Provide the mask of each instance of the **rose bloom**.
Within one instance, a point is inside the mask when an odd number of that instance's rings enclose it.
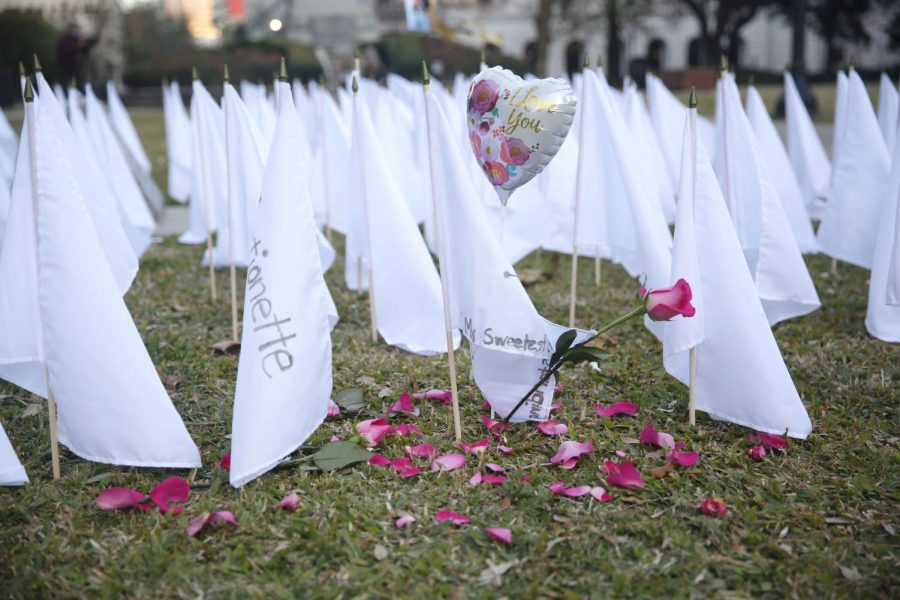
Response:
[[[506,138],[501,145],[501,156],[504,161],[509,164],[522,165],[526,163],[530,156],[530,149],[520,138]]]
[[[499,89],[499,85],[493,81],[485,80],[480,80],[473,88],[470,97],[470,108],[480,114],[483,114],[492,110],[496,104],[498,97]]]
[[[728,510],[725,501],[720,498],[710,496],[701,501],[700,508],[703,513],[709,516],[724,516]]]
[[[690,304],[692,293],[689,284],[683,279],[679,279],[674,286],[650,291],[645,294],[647,301],[647,313],[653,321],[667,321],[679,315],[686,317],[693,317],[697,309]]]
[[[509,180],[509,176],[504,165],[502,163],[494,161],[486,161],[483,166],[483,168],[489,180],[493,186],[499,186],[505,183]]]

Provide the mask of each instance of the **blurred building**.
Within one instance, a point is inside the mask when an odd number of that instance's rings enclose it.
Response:
[[[214,2],[220,28],[230,18],[233,25],[235,17],[231,9],[239,4],[242,33],[252,40],[278,33],[298,42],[322,48],[333,56],[348,57],[357,44],[375,41],[383,34],[407,30],[404,0],[193,0]],[[537,34],[536,16],[539,0],[440,0],[439,5],[441,18],[471,39],[489,40],[509,55],[526,58],[531,55]],[[639,28],[624,24],[621,72],[628,73],[646,66],[661,70],[679,70],[700,63],[697,21],[690,14],[669,12],[644,18]],[[547,54],[547,73],[559,75],[579,68],[585,49],[591,56],[606,55],[605,23],[601,20],[580,19],[577,12],[562,18],[558,2],[550,20],[550,37]],[[778,71],[790,62],[792,35],[789,20],[761,10],[741,31],[739,62],[741,68]],[[867,17],[873,39],[871,45],[848,48],[858,66],[877,68],[900,62],[900,56],[888,51],[885,8],[876,3]],[[806,37],[806,59],[808,68],[818,72],[826,60],[825,42],[810,30]]]
[[[97,37],[97,41],[90,53],[90,59],[87,66],[87,80],[99,81],[111,79],[121,82],[124,66],[122,29],[123,19],[123,7],[120,0],[0,0],[0,8],[39,9],[45,19],[62,33],[70,24],[77,24],[85,36],[89,38]],[[41,57],[43,61],[56,60],[56,57]]]

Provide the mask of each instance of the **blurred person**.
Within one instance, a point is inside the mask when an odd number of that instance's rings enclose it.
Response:
[[[88,38],[84,36],[79,25],[72,23],[67,26],[57,44],[57,61],[59,80],[67,83],[75,80],[79,89],[83,89],[85,76],[85,71],[91,49],[97,42],[97,37]]]

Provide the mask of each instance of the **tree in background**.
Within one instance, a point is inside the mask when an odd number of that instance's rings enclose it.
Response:
[[[807,0],[808,20],[806,24],[824,40],[827,49],[824,64],[818,66],[822,73],[829,72],[833,69],[840,68],[847,58],[844,54],[842,43],[867,45],[872,40],[865,27],[864,18],[867,12],[871,10],[873,4],[872,0]],[[781,0],[780,7],[787,17],[791,19],[793,0]]]
[[[20,97],[18,73],[18,65],[20,61],[30,70],[33,63],[33,53],[41,57],[46,76],[52,81],[56,76],[56,43],[60,32],[46,21],[39,10],[26,10],[10,9],[0,12],[0,104],[5,105],[11,104]]]
[[[732,65],[738,66],[740,59],[740,31],[762,9],[772,7],[778,4],[778,0],[671,0],[685,9],[696,18],[700,31],[696,50],[690,63],[714,67],[719,64],[720,56],[724,54]]]

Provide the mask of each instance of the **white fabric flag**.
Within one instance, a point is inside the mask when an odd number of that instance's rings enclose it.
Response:
[[[868,305],[865,323],[867,329],[872,336],[887,342],[900,343],[900,271],[900,192],[900,143],[895,139],[892,156],[891,171],[883,189],[883,211],[879,219],[877,237],[869,286]]]
[[[47,378],[57,404],[59,441],[81,458],[118,465],[197,468],[201,463],[199,453],[165,391],[107,264],[87,207],[92,199],[86,196],[77,165],[66,155],[65,142],[49,105],[56,102],[48,85],[41,81],[41,101],[26,105],[26,119],[33,128],[26,142],[30,157],[27,169],[17,170],[9,230],[0,255],[0,331],[0,377],[47,398]]]
[[[786,319],[804,315],[817,309],[821,305],[815,288],[790,227],[768,167],[749,121],[741,106],[740,95],[733,74],[717,82],[718,136],[716,146],[715,171],[738,237],[770,324],[775,324]]]
[[[841,139],[845,132],[845,126],[848,107],[848,75],[842,71],[838,71],[836,77],[832,143],[832,165],[836,162],[842,146]]]
[[[862,81],[855,71],[851,69],[849,77],[845,114],[837,157],[835,161],[831,187],[817,236],[822,252],[832,257],[871,270],[880,221],[885,207],[884,186],[890,171],[890,157],[879,129],[877,119]]]
[[[74,171],[83,194],[93,199],[86,206],[108,265],[112,272],[120,292],[123,296],[131,285],[138,269],[138,259],[121,224],[120,215],[112,205],[108,196],[104,197],[98,188],[103,184],[91,177],[91,167],[73,130],[66,118],[63,107],[58,105],[50,87],[43,75],[39,72],[36,76],[37,92],[42,96],[39,103],[36,98],[35,104],[42,104],[44,109],[53,121],[67,159],[74,167]],[[19,152],[18,161],[25,161],[30,164],[29,152],[23,150]],[[17,165],[17,171],[21,168],[24,172],[28,173],[28,166]]]
[[[4,185],[8,189],[10,188],[14,173],[15,168],[18,140],[15,131],[11,126],[2,110],[0,110],[0,185]]]
[[[810,216],[815,219],[820,218],[822,212],[823,200],[827,197],[831,178],[831,165],[811,118],[803,102],[792,76],[788,71],[784,73],[784,91],[788,154]]]
[[[319,222],[327,224],[333,229],[346,234],[349,220],[347,209],[349,194],[350,177],[346,176],[346,166],[351,155],[350,134],[339,108],[327,90],[321,89],[316,92],[315,98],[319,105],[319,119],[316,125],[320,142],[315,151],[313,164],[310,175],[310,192],[314,200],[314,205],[320,208]]]
[[[602,254],[621,264],[632,276],[645,278],[647,287],[656,288],[668,285],[672,239],[659,201],[644,183],[639,167],[638,148],[626,127],[624,119],[604,77],[589,70],[584,74],[582,117],[584,121],[584,138],[579,143],[582,182],[576,187],[584,197],[579,201],[578,242],[599,244]],[[659,324],[648,319],[644,323],[658,338],[663,330]],[[594,237],[582,236],[582,231],[591,232],[593,227]]]
[[[112,129],[105,111],[88,84],[85,96],[86,108],[85,110],[89,133],[98,159],[108,175],[112,189],[132,227],[146,236],[146,245],[134,247],[135,253],[141,256],[148,246],[156,226],[154,218],[132,173],[121,146]]]
[[[152,165],[144,149],[133,123],[118,93],[113,81],[107,81],[106,87],[107,95],[107,104],[111,123],[115,132],[132,158],[146,174],[151,174]]]
[[[224,118],[223,112],[199,80],[192,82],[191,115],[191,155],[192,175],[191,179],[189,213],[190,220],[188,230],[178,238],[180,242],[186,244],[200,244],[205,242],[208,234],[217,230],[222,224],[227,222],[227,203]]]
[[[301,445],[325,419],[332,390],[332,351],[328,318],[328,293],[319,260],[315,238],[317,229],[304,175],[295,162],[302,146],[296,111],[292,101],[282,101],[263,184],[261,200],[255,221],[245,296],[242,340],[233,413],[230,481],[233,486],[240,486],[266,472]],[[282,100],[290,99],[290,87],[284,82],[278,91]]]
[[[191,186],[191,127],[190,120],[183,102],[179,86],[177,81],[172,81],[168,86],[163,88],[163,105],[168,165],[168,195],[178,202],[185,203],[189,198]]]
[[[431,93],[426,93],[426,104],[432,168],[435,214],[438,232],[437,238],[442,247],[442,275],[448,288],[451,326],[462,331],[471,345],[472,374],[483,395],[500,416],[505,416],[544,374],[558,338],[566,329],[543,319],[533,306],[491,227],[472,181],[467,175],[466,160],[474,160],[467,153],[464,159],[460,146],[452,141],[456,133],[445,116],[438,99]],[[547,420],[553,399],[555,378],[551,377],[512,418],[513,422]],[[580,331],[576,342],[582,341],[590,332]]]
[[[135,256],[142,254],[151,243],[151,233],[144,227],[136,226],[130,219],[123,205],[117,201],[110,171],[104,167],[96,149],[81,107],[85,99],[78,90],[73,88],[69,92],[67,99],[68,109],[68,120],[75,138],[77,151],[83,161],[83,166],[87,169],[85,183],[91,187],[86,196],[91,197],[93,204],[102,208],[104,213],[117,219],[129,241]]]
[[[624,96],[624,108],[623,113],[638,150],[637,155],[640,160],[643,179],[648,190],[657,196],[667,223],[674,223],[675,213],[675,187],[671,180],[668,168],[651,122],[649,114],[636,85],[632,84],[625,89]]]
[[[895,139],[897,134],[898,118],[900,111],[900,97],[898,97],[898,90],[893,83],[888,75],[882,72],[880,78],[878,112],[877,112],[879,127],[885,140],[885,144],[889,151],[893,151]]]
[[[377,326],[386,343],[419,355],[432,355],[446,351],[446,336],[444,327],[440,278],[411,211],[402,193],[398,190],[375,131],[365,98],[361,95],[352,99],[354,110],[352,162],[354,178],[351,196],[358,204],[358,208],[352,208],[356,222],[350,229],[346,246],[348,286],[356,283],[357,274],[366,286],[368,268],[370,264],[374,290],[369,290],[374,302]],[[357,272],[360,264],[364,267],[362,273]]]
[[[754,86],[749,86],[747,91],[746,106],[746,114],[757,140],[761,156],[764,160],[769,174],[775,187],[793,234],[802,253],[815,253],[818,249],[815,235],[799,184],[793,170],[785,148],[774,124],[769,115],[762,98]]]
[[[23,466],[19,460],[1,424],[0,425],[0,486],[18,486],[26,484],[29,480]]]
[[[783,360],[762,306],[710,162],[696,134],[695,110],[690,110],[686,120],[673,254],[671,280],[684,279],[691,285],[696,313],[693,318],[678,318],[665,324],[663,348],[664,366],[669,373],[687,385],[689,381],[689,350],[696,346],[696,407],[716,419],[724,420],[765,432],[806,438],[813,428]]]

